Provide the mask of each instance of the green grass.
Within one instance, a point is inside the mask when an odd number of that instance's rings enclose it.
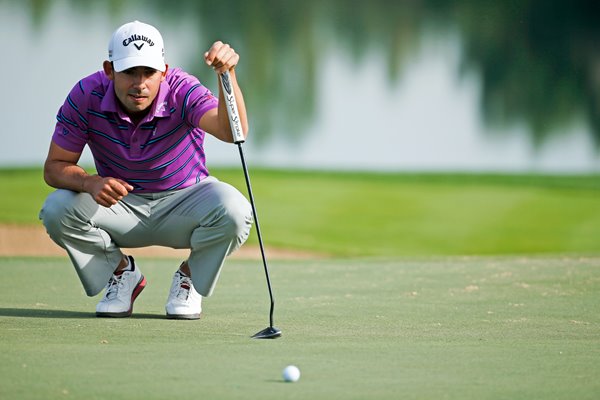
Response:
[[[228,261],[214,296],[204,302],[204,317],[198,321],[170,321],[161,317],[175,261],[139,260],[149,284],[136,303],[134,318],[117,320],[95,318],[93,312],[98,298],[86,298],[68,259],[0,259],[0,399],[164,399],[168,398],[269,399],[597,399],[600,395],[600,314],[598,309],[600,290],[600,257],[441,257],[437,258],[373,259],[271,262],[271,271],[277,304],[274,320],[284,336],[276,340],[253,340],[248,337],[268,325],[268,297],[261,267],[258,262]],[[288,364],[297,364],[303,373],[299,383],[283,383],[280,372]]]
[[[600,176],[553,176],[445,174],[365,174],[251,169],[252,180],[266,246],[327,253],[334,258],[311,261],[269,261],[277,304],[275,320],[285,336],[273,341],[252,340],[248,337],[268,325],[268,296],[261,264],[256,261],[228,261],[214,296],[204,302],[204,317],[199,321],[168,321],[163,316],[168,287],[177,260],[138,260],[150,284],[136,303],[134,318],[117,320],[95,318],[93,312],[98,298],[86,298],[68,258],[0,258],[0,398],[37,399],[158,399],[190,397],[228,399],[399,399],[594,399],[600,397],[600,317],[597,310],[600,287]],[[43,184],[40,169],[0,170],[0,183],[10,195],[0,197],[0,224],[38,224],[37,212],[50,189]],[[242,171],[238,169],[213,170],[213,174],[246,192]],[[280,373],[287,364],[298,364],[303,374],[298,384],[284,384]]]
[[[3,189],[4,196],[0,196],[0,223],[21,224],[28,224],[30,225],[39,223],[38,218],[38,213],[45,198],[53,189],[45,185],[41,169],[26,169],[0,169],[0,184]]]
[[[303,171],[275,171],[251,168],[250,172],[264,239],[268,246],[317,252],[344,257],[367,256],[386,256],[559,253],[599,253],[600,247],[600,175],[574,176],[498,175],[486,174],[416,174],[334,173]],[[0,223],[38,224],[38,211],[50,189],[43,184],[41,170],[0,170],[0,183],[11,195],[0,197]],[[242,169],[216,169],[212,172],[222,180],[230,182],[246,193]],[[254,233],[249,243],[257,243]]]

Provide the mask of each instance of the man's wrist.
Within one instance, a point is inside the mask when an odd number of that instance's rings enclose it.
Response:
[[[94,176],[86,174],[82,176],[82,178],[80,188],[80,192],[88,193],[89,192],[88,189],[90,178],[94,178],[92,177]]]

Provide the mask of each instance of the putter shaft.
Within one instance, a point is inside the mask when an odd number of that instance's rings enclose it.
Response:
[[[268,326],[273,327],[274,301],[268,269],[260,227],[259,221],[255,205],[251,184],[243,150],[242,143],[237,143],[243,168],[246,183],[251,205],[258,238],[261,255],[270,297],[270,317],[269,319],[270,325]]]
[[[235,97],[234,90],[229,71],[226,71],[220,75],[221,86],[225,99],[226,107],[234,143],[238,145],[239,152],[249,196],[258,237],[262,260],[269,293],[270,301],[269,327],[255,334],[252,338],[276,338],[281,336],[281,331],[273,326],[274,301],[263,242],[257,213],[253,195],[248,171],[245,160],[242,144],[245,140],[240,117]]]

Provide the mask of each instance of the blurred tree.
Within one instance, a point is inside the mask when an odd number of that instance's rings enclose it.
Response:
[[[460,31],[463,44],[462,71],[475,71],[481,78],[482,101],[481,112],[490,126],[527,125],[535,142],[540,143],[551,134],[558,134],[578,117],[582,117],[592,128],[595,140],[600,145],[600,9],[600,2],[593,0],[371,0],[306,0],[302,2],[291,0],[222,0],[218,2],[203,0],[179,0],[175,6],[159,0],[131,0],[126,3],[153,8],[163,18],[177,23],[183,14],[197,18],[198,40],[202,46],[217,38],[231,42],[245,58],[240,68],[257,141],[264,141],[278,129],[293,141],[299,140],[316,112],[320,69],[329,55],[345,51],[356,64],[377,52],[385,56],[386,65],[382,65],[391,82],[400,80],[405,62],[419,46],[424,32],[446,35],[451,29]],[[71,0],[73,7],[88,15],[91,8],[102,6],[112,15],[119,14],[125,5],[120,0],[111,0],[105,3]],[[49,11],[52,0],[30,0],[24,5],[29,8],[34,23],[40,25]],[[202,73],[198,64],[196,75]]]
[[[482,84],[482,110],[486,120],[492,124],[504,125],[516,122],[526,124],[537,143],[542,142],[550,133],[558,134],[578,117],[583,116],[591,126],[596,143],[600,145],[600,47],[600,2],[589,0],[550,1],[536,0],[474,1],[447,1],[445,5],[456,20],[463,33],[464,53],[464,68],[479,71]]]

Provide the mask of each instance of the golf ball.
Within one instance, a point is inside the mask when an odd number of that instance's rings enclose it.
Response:
[[[282,374],[283,375],[283,379],[287,382],[295,382],[299,380],[300,376],[300,371],[297,367],[293,365],[288,365],[290,366],[285,367]]]

